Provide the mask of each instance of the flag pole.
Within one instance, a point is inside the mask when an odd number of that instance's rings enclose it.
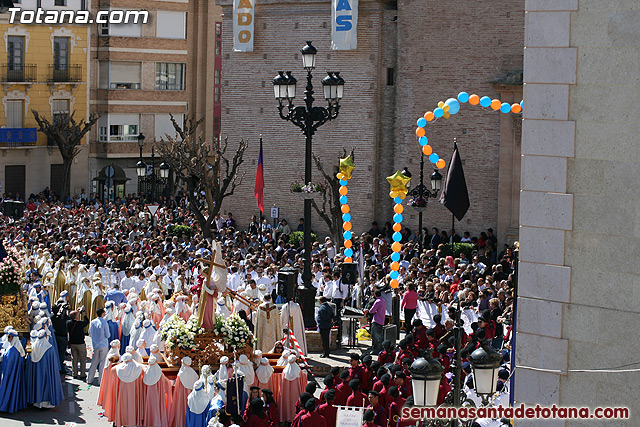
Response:
[[[452,213],[452,218],[451,237],[451,245],[452,257],[454,261],[455,259],[454,246],[455,224],[455,214]],[[457,147],[457,138],[454,138],[454,152]]]

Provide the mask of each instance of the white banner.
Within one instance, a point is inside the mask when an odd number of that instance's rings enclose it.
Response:
[[[332,44],[331,46],[333,50],[353,50],[357,49],[357,31],[358,9],[358,0],[332,0]]]
[[[233,24],[234,44],[233,48],[235,52],[253,52],[254,28],[254,22],[255,2],[258,0],[234,0],[233,5]]]

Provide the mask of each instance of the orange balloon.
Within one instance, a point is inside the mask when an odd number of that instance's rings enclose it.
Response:
[[[350,257],[346,257],[348,258],[345,258],[345,262],[350,263],[354,262],[352,261],[354,260]]]
[[[347,231],[350,231],[352,227],[352,224],[349,222],[345,222],[343,225],[343,229]]]
[[[342,205],[341,209],[342,213],[349,213],[350,211],[350,207],[347,205]]]
[[[428,155],[432,154],[433,150],[431,146],[429,145],[425,145],[423,148],[423,154],[428,156]]]
[[[346,195],[348,192],[348,190],[346,186],[341,186],[339,190],[339,194],[342,195]]]
[[[516,114],[521,112],[522,110],[521,105],[516,103],[511,106],[511,112]]]
[[[391,266],[391,270],[396,271],[400,270],[399,269],[399,262],[392,262],[390,268]]]
[[[474,94],[472,94],[469,98],[469,103],[472,105],[478,105],[480,101],[480,97],[478,95]]]
[[[425,135],[426,133],[424,128],[420,127],[419,126],[416,130],[416,133],[417,137],[421,137]]]
[[[396,204],[394,208],[394,212],[398,214],[402,214],[404,210],[404,208],[402,204]]]
[[[401,244],[399,242],[395,242],[391,245],[392,251],[396,252],[400,252],[401,248]]]
[[[441,159],[436,163],[436,167],[440,169],[442,169],[444,168],[446,164],[444,160],[442,159]]]
[[[398,287],[399,283],[397,279],[394,279],[390,281],[390,287],[394,289]]]
[[[393,231],[398,232],[400,232],[402,228],[401,224],[399,223],[394,223],[393,227]]]
[[[500,100],[496,99],[495,99],[493,100],[492,100],[490,105],[493,110],[498,110],[500,109],[502,104]]]
[[[352,241],[350,240],[346,240],[344,243],[345,248],[351,248],[352,246]]]
[[[433,112],[429,111],[424,114],[425,121],[426,119],[428,123],[429,122],[433,120],[434,120],[435,116],[434,116]]]

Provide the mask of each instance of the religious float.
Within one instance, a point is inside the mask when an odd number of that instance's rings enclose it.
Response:
[[[173,315],[163,326],[160,331],[161,338],[165,343],[165,358],[170,366],[179,366],[183,357],[188,356],[193,360],[192,367],[199,370],[201,366],[206,365],[217,368],[221,357],[226,356],[232,361],[244,354],[251,359],[253,355],[253,346],[254,338],[245,322],[236,313],[227,318],[217,317],[213,331],[207,331],[199,325],[198,318],[194,315],[186,322],[177,315]]]
[[[25,293],[21,291],[24,276],[22,273],[22,255],[15,248],[11,248],[5,258],[0,263],[0,329],[3,329],[10,324],[17,332],[28,332],[27,313],[27,299]]]
[[[191,316],[186,322],[177,315],[173,315],[163,326],[160,331],[161,338],[165,343],[165,357],[171,366],[179,366],[183,357],[187,356],[191,358],[193,368],[199,370],[201,366],[206,365],[213,367],[218,367],[220,358],[227,356],[231,360],[236,360],[244,353],[251,360],[253,356],[253,345],[255,340],[246,323],[237,313],[224,317],[216,314],[216,308],[218,297],[238,299],[250,307],[255,308],[255,303],[250,301],[226,287],[227,277],[227,269],[222,258],[222,253],[219,242],[214,240],[211,259],[197,259],[205,266],[202,279],[198,283],[190,292],[195,295],[199,295],[198,311]]]

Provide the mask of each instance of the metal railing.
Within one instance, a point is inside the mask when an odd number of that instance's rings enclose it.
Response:
[[[3,64],[2,67],[0,79],[3,82],[32,82],[36,81],[37,75],[37,65],[33,64]]]
[[[50,64],[49,67],[48,82],[80,82],[82,79],[82,69],[81,65],[56,65]]]

